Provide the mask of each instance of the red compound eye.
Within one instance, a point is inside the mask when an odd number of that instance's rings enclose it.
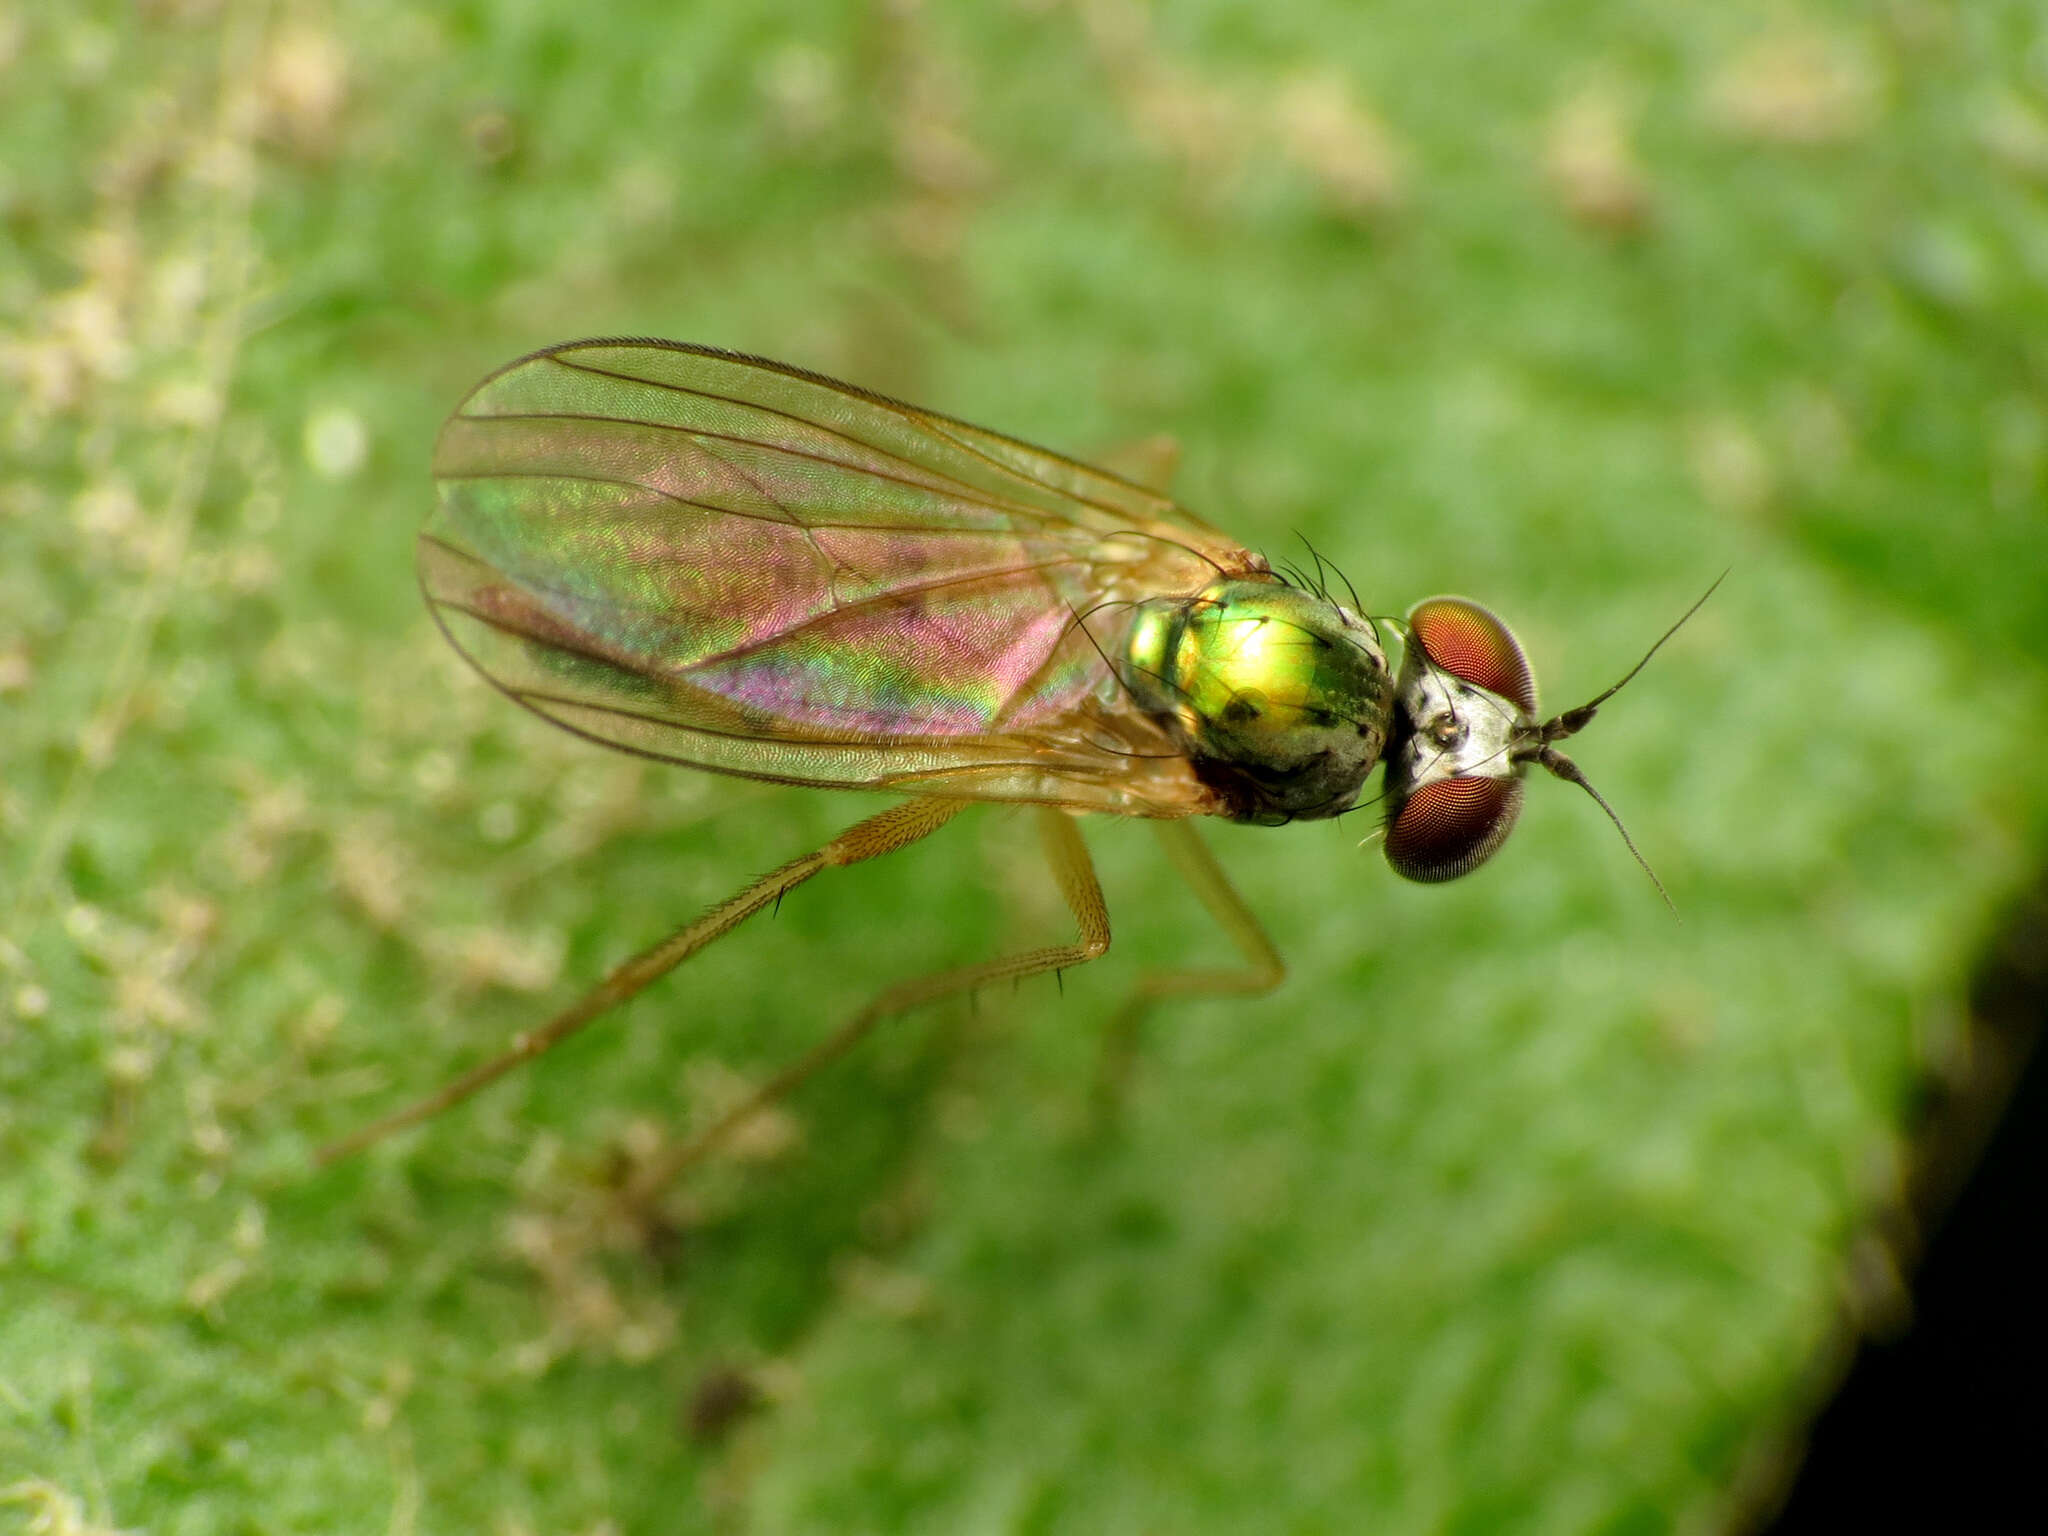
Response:
[[[1537,704],[1536,683],[1531,669],[1515,637],[1493,613],[1465,599],[1439,596],[1417,604],[1407,617],[1411,636],[1432,663],[1446,673],[1514,702],[1525,714],[1534,715]]]
[[[1460,877],[1482,864],[1497,850],[1514,826],[1522,803],[1522,784],[1520,779],[1474,776],[1441,780],[1422,787],[1393,807],[1385,832],[1384,853],[1395,872],[1408,879],[1424,883],[1440,883]]]

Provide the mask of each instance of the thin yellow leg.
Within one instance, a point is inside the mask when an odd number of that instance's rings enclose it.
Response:
[[[659,943],[623,962],[583,997],[537,1029],[517,1036],[505,1051],[444,1086],[441,1090],[322,1148],[316,1156],[322,1165],[352,1154],[397,1131],[423,1121],[464,1100],[523,1063],[539,1055],[630,998],[750,916],[827,868],[841,867],[891,853],[925,837],[965,810],[971,801],[920,799],[897,805],[848,829],[816,852],[797,858],[764,876]]]
[[[1135,1057],[1142,1018],[1158,1001],[1183,997],[1239,995],[1260,996],[1277,988],[1285,980],[1286,964],[1189,820],[1155,821],[1153,825],[1172,864],[1247,963],[1241,968],[1193,968],[1152,974],[1142,978],[1111,1022],[1106,1035],[1096,1089],[1098,1114],[1108,1114],[1121,1099]]]
[[[1075,967],[1100,956],[1110,947],[1108,913],[1087,849],[1071,815],[1051,808],[1039,808],[1041,836],[1057,882],[1079,928],[1079,942],[1034,949],[900,983],[884,991],[834,1033],[788,1065],[688,1141],[641,1168],[625,1191],[628,1204],[646,1204],[676,1177],[702,1161],[753,1116],[856,1046],[881,1020],[932,1001],[993,982]]]

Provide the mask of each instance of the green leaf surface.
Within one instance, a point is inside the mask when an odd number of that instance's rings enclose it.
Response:
[[[163,1531],[1657,1531],[1737,1524],[1769,1494],[1869,1286],[1865,1223],[1895,1197],[1916,1095],[1965,1045],[1965,977],[2000,904],[2039,865],[2048,534],[2048,23],[2028,4],[1444,7],[1393,4],[662,5],[92,4],[0,14],[0,1526]],[[1727,583],[1574,749],[1673,892],[1675,923],[1592,805],[1545,782],[1495,864],[1452,887],[1402,885],[1350,822],[1207,835],[1292,967],[1279,993],[1154,1013],[1111,1127],[1091,1118],[1105,1025],[1138,975],[1214,957],[1221,943],[1141,826],[1091,822],[1117,942],[1094,966],[898,1020],[642,1222],[620,1216],[621,1177],[892,981],[1066,934],[1026,816],[978,810],[911,852],[817,880],[574,1043],[423,1129],[321,1170],[312,1149],[440,1083],[714,900],[877,806],[643,765],[546,730],[462,670],[420,611],[410,556],[439,419],[491,367],[575,334],[660,334],[780,357],[1080,455],[1172,432],[1187,504],[1278,559],[1312,540],[1383,614],[1437,590],[1474,594],[1518,627],[1554,707],[1597,694],[1725,567]]]

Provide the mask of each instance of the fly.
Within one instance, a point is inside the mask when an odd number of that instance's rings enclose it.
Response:
[[[654,1189],[893,1014],[966,989],[1085,964],[1110,946],[1109,915],[1075,818],[1100,813],[1145,819],[1242,958],[1242,969],[1149,978],[1126,1011],[1174,995],[1269,992],[1285,977],[1280,955],[1193,829],[1197,817],[1274,826],[1353,810],[1372,768],[1386,762],[1384,852],[1397,874],[1432,883],[1464,875],[1497,852],[1519,813],[1522,775],[1534,763],[1599,795],[1558,748],[1614,691],[1547,721],[1537,719],[1534,675],[1509,629],[1464,598],[1429,598],[1409,612],[1397,673],[1376,620],[1335,601],[1320,581],[1285,575],[1156,491],[1057,454],[809,372],[753,357],[659,340],[593,340],[539,351],[484,380],[445,423],[433,457],[438,502],[418,540],[418,572],[429,608],[452,644],[494,686],[544,719],[594,741],[665,761],[769,782],[896,793],[898,802],[758,880],[610,973],[579,1001],[439,1092],[326,1148],[335,1158],[456,1103],[621,1003],[812,876],[906,848],[982,801],[1035,805],[1048,863],[1079,930],[1075,939],[896,984],[639,1179]]]

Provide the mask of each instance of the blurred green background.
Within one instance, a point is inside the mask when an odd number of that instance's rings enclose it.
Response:
[[[1716,1530],[1768,1503],[1847,1334],[1892,1294],[1865,1223],[1896,1196],[1915,1091],[1966,1052],[1963,981],[2001,903],[2037,866],[2048,816],[2039,752],[2048,634],[2048,16],[2021,0],[1484,6],[1124,0],[597,5],[49,1],[0,11],[0,1527],[286,1532]],[[616,1216],[621,1174],[894,979],[1067,932],[1024,815],[980,810],[909,854],[817,881],[569,1047],[432,1125],[323,1172],[309,1152],[475,1060],[670,926],[876,805],[654,768],[551,733],[465,673],[423,616],[410,567],[433,431],[475,378],[539,344],[604,333],[668,335],[787,358],[1081,455],[1161,431],[1183,440],[1182,499],[1275,558],[1309,536],[1383,613],[1441,589],[1475,594],[1516,624],[1556,705],[1602,689],[1726,566],[1729,581],[1577,751],[1673,892],[1676,923],[1584,797],[1544,783],[1496,864],[1452,888],[1403,886],[1348,824],[1207,833],[1294,968],[1279,994],[1156,1016],[1115,1134],[1086,1130],[1101,1027],[1135,977],[1218,944],[1141,826],[1091,823],[1118,943],[1098,965],[899,1020],[639,1226]]]

